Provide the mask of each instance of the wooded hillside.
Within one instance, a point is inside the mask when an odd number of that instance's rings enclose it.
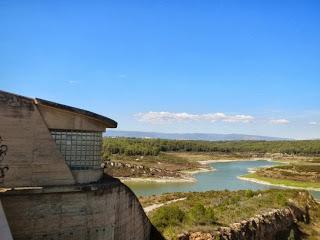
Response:
[[[206,141],[174,140],[152,139],[124,138],[104,138],[103,151],[104,155],[117,154],[121,154],[129,156],[140,155],[151,155],[155,156],[162,152],[210,152],[233,153],[238,152],[249,153],[277,153],[303,155],[320,155],[320,140],[282,141]]]

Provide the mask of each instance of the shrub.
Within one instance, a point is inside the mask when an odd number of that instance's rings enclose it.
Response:
[[[197,203],[194,207],[191,208],[188,214],[189,217],[192,223],[202,225],[208,224],[212,224],[215,222],[215,218],[213,209],[211,207],[205,208],[201,203]]]
[[[206,211],[205,216],[207,220],[207,223],[212,224],[214,224],[216,220],[213,208],[209,207],[205,209],[207,210]]]
[[[185,216],[184,212],[178,207],[176,206],[165,206],[156,211],[151,217],[152,222],[158,229],[163,230],[169,226],[176,226],[180,224],[183,220]]]
[[[251,190],[246,190],[245,192],[245,196],[248,198],[252,198],[254,196],[254,192]]]
[[[177,233],[174,227],[170,226],[169,226],[163,231],[163,235],[164,235],[166,239],[176,240],[177,238]]]
[[[278,204],[282,206],[286,205],[286,201],[287,203],[286,198],[284,195],[284,194],[279,192],[279,193],[276,194],[276,200]]]

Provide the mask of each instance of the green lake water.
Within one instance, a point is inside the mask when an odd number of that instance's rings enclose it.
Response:
[[[194,175],[198,182],[192,183],[153,183],[149,182],[143,183],[127,183],[128,186],[134,191],[137,196],[144,196],[156,194],[160,194],[170,192],[184,192],[197,191],[222,190],[239,190],[244,189],[261,190],[266,189],[277,188],[277,187],[265,185],[238,179],[237,177],[248,173],[249,169],[262,167],[267,166],[273,166],[277,164],[276,163],[264,160],[260,161],[239,161],[215,163],[211,164],[211,165],[216,171],[199,173]],[[320,199],[320,192],[311,191],[315,198]]]

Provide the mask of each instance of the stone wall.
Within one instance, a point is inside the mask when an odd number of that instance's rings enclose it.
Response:
[[[45,188],[41,190],[29,190],[11,191],[1,194],[1,199],[11,231],[15,240],[24,240],[28,239],[37,240],[103,240],[145,240],[150,239],[150,234],[152,227],[139,202],[131,190],[117,180],[108,179],[110,180],[97,184],[74,187]]]

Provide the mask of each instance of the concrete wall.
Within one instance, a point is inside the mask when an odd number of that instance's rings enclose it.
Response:
[[[80,184],[87,183],[92,183],[98,181],[103,175],[103,169],[92,169],[90,170],[72,170],[72,173],[76,182],[76,183]]]
[[[151,234],[157,233],[148,220],[138,200],[129,188],[124,185],[118,180],[111,178],[105,179],[101,178],[102,170],[75,171],[71,172],[51,135],[49,128],[55,128],[98,131],[104,130],[105,126],[99,122],[77,113],[70,113],[49,107],[37,105],[33,99],[0,91],[0,189],[0,239],[10,239],[10,230],[15,240],[149,240]],[[38,187],[36,188],[16,188],[18,187]],[[6,191],[2,188],[14,188]],[[112,126],[117,126],[114,121]]]
[[[32,99],[0,91],[0,188],[16,188],[0,192],[0,239],[10,239],[10,230],[14,240],[148,240],[154,229],[145,214],[138,200],[129,188],[124,185],[118,180],[112,178],[102,179],[102,169],[96,170],[84,170],[71,172],[51,135],[49,128],[62,129],[96,131],[104,131],[107,123],[79,114],[80,109],[75,112],[70,112],[47,106],[39,105]],[[110,120],[111,127],[115,127],[117,123]],[[17,188],[18,187],[39,187],[37,188]]]
[[[5,213],[4,212],[1,201],[0,199],[0,239],[3,240],[13,240],[9,225],[8,224]]]
[[[0,195],[1,199],[13,236],[15,240],[24,240],[28,239],[37,240],[39,239],[58,240],[141,240],[150,239],[151,225],[135,195],[124,185],[118,181],[110,181],[110,182],[88,186],[81,189],[63,189],[60,187],[61,192],[49,188],[32,192],[28,191],[12,191]]]
[[[39,110],[49,129],[63,129],[76,130],[91,131],[95,131],[104,132],[106,128],[104,124],[94,119],[75,113],[66,111],[61,109],[57,109],[49,106],[38,104]]]
[[[57,147],[45,123],[32,99],[0,91],[0,136],[2,140],[0,143],[2,149],[7,149],[4,153],[1,149],[0,156],[0,187],[39,186],[57,185],[74,184],[75,182],[71,172],[66,164],[64,159]]]

